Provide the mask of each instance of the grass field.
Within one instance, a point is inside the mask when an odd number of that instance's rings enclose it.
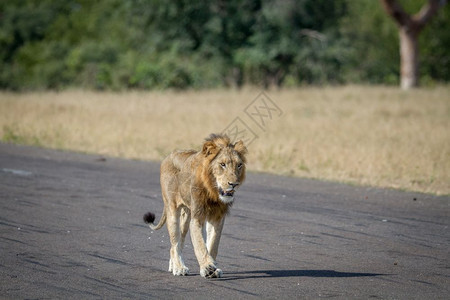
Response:
[[[257,105],[261,90],[254,89],[232,90],[106,93],[79,91],[30,93],[0,93],[0,137],[2,141],[60,149],[64,149],[144,160],[160,160],[173,149],[199,147],[203,139],[212,132],[220,132],[238,117],[257,137],[249,146],[249,170],[338,181],[359,184],[398,188],[440,194],[450,194],[450,86],[422,89],[407,92],[391,87],[375,87],[347,86],[343,87],[306,88],[267,91],[270,102],[282,111],[260,108],[260,113],[266,116],[263,120],[257,115],[246,115],[245,110],[249,111]],[[255,123],[262,120],[264,124],[261,128]]]

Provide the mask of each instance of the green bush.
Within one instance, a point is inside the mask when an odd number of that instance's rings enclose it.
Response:
[[[282,85],[359,83],[398,84],[399,70],[398,32],[394,23],[381,8],[379,1],[321,0],[278,1],[274,0],[187,1],[137,0],[123,1],[119,0],[87,1],[17,0],[0,2],[0,88],[15,90],[44,89],[60,89],[68,87],[80,87],[94,89],[161,89],[210,88],[233,85],[252,84],[261,86]],[[425,29],[420,39],[421,63],[421,74],[425,84],[450,80],[449,27],[450,5],[446,5]],[[400,1],[408,12],[415,12],[424,4],[423,0]]]

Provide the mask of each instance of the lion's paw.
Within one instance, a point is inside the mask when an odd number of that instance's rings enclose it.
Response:
[[[184,276],[189,275],[189,268],[188,268],[185,266],[184,266],[180,268],[174,267],[173,266],[172,272],[174,276]]]
[[[200,271],[200,275],[205,278],[221,278],[223,273],[221,269],[217,268],[213,265],[209,265],[206,267],[201,269]]]
[[[184,265],[184,263],[181,267],[177,267],[171,258],[169,262],[169,267],[168,272],[173,273],[174,276],[184,276],[189,275],[189,268]]]

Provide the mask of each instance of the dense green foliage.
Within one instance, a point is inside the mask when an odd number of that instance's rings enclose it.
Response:
[[[0,88],[16,90],[75,87],[102,89],[125,89],[204,88],[246,84],[291,86],[300,84],[347,83],[397,83],[399,70],[398,38],[395,24],[382,10],[378,1],[326,0],[221,0],[173,1],[151,0],[64,0],[0,0]],[[420,42],[421,58],[421,76],[426,83],[450,80],[450,25],[450,5],[446,5],[422,33]],[[416,12],[425,1],[402,1],[408,11]]]

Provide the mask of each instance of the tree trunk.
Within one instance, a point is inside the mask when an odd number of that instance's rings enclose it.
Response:
[[[401,68],[401,89],[408,89],[419,86],[419,69],[418,58],[419,54],[418,41],[418,31],[411,28],[403,27],[399,29],[400,44]]]
[[[397,0],[380,0],[387,14],[391,16],[396,22],[399,28],[401,65],[401,87],[404,89],[409,89],[418,86],[419,82],[418,39],[418,35],[425,25],[438,10],[440,6],[446,4],[447,0],[429,0],[421,9],[417,14],[411,16],[405,12]]]

